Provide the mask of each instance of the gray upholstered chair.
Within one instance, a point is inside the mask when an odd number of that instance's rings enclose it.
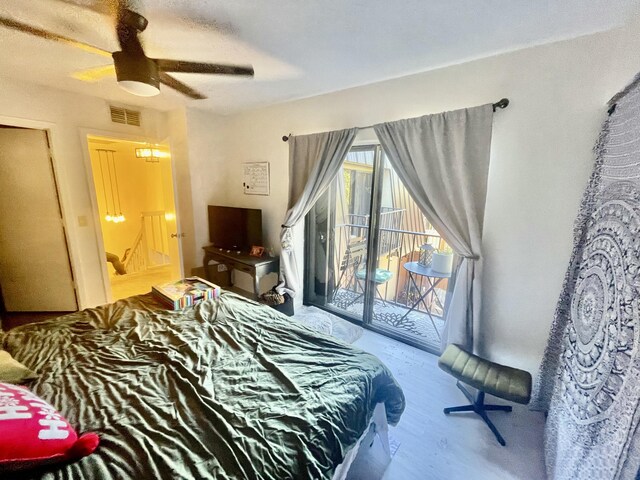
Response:
[[[444,408],[444,414],[456,412],[475,412],[485,421],[501,445],[505,446],[506,442],[487,415],[486,411],[501,411],[510,412],[513,407],[504,405],[489,405],[484,403],[486,393],[517,403],[527,404],[530,398],[532,378],[530,374],[526,371],[498,364],[481,358],[467,351],[456,345],[452,344],[445,349],[438,362],[439,367],[459,380],[457,385],[469,401],[470,405]],[[475,400],[472,395],[460,382],[464,383],[478,390]]]

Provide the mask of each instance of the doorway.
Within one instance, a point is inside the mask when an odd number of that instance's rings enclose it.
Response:
[[[69,255],[65,226],[59,196],[48,132],[44,130],[5,126],[0,126],[0,290],[2,297],[2,308],[4,312],[70,312],[78,309],[73,272]]]
[[[380,145],[353,146],[332,185],[306,217],[305,248],[305,303],[314,305],[404,342],[432,352],[439,352],[444,323],[451,272],[442,273],[423,265],[422,252],[449,254],[451,249],[422,213],[394,170]]]
[[[180,239],[175,201],[173,171],[169,146],[165,144],[154,144],[89,135],[87,139],[92,172],[96,204],[98,209],[107,276],[112,301],[150,292],[152,286],[182,278]]]

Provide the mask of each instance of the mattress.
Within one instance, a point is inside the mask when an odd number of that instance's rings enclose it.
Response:
[[[377,403],[384,403],[388,423],[396,425],[405,407],[403,392],[389,371],[375,356],[333,338],[315,332],[271,309],[225,291],[220,299],[175,312],[163,310],[150,294],[131,298],[37,324],[22,326],[2,335],[2,344],[13,356],[40,375],[30,387],[38,395],[58,408],[80,432],[96,431],[102,439],[97,452],[75,463],[26,474],[22,478],[61,479],[136,479],[157,478],[220,479],[329,479],[366,431]]]

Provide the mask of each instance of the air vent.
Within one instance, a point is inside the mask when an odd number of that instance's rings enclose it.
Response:
[[[111,119],[113,123],[118,123],[137,126],[140,126],[140,112],[138,111],[127,109],[120,107],[110,106]]]

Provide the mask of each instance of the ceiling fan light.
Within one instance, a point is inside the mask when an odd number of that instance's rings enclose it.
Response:
[[[148,97],[156,95],[160,93],[158,67],[154,61],[144,56],[133,55],[120,51],[113,53],[113,56],[117,79],[119,86],[126,91],[135,95]]]
[[[127,80],[118,81],[119,86],[124,90],[130,93],[138,96],[149,97],[157,95],[161,92],[158,87],[146,83],[135,81]]]

